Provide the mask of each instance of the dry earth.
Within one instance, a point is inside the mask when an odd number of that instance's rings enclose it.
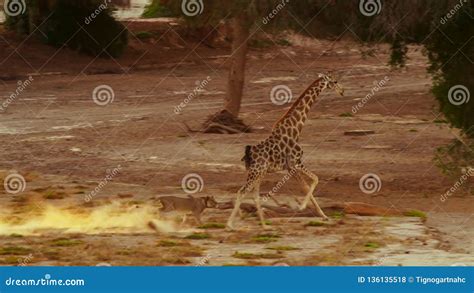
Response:
[[[92,59],[64,49],[49,48],[31,39],[24,41],[3,31],[0,35],[0,99],[5,100],[17,89],[17,81],[32,76],[33,81],[0,115],[0,166],[2,178],[16,172],[26,179],[25,190],[14,195],[0,189],[0,263],[8,265],[388,265],[473,265],[474,227],[472,198],[460,190],[443,203],[439,197],[455,183],[455,179],[444,177],[432,161],[436,148],[450,143],[456,133],[443,123],[430,90],[430,79],[426,72],[426,61],[418,48],[411,48],[408,68],[393,72],[386,65],[388,50],[384,45],[376,48],[375,55],[363,57],[367,49],[352,41],[317,41],[295,36],[287,38],[294,45],[252,49],[249,57],[246,87],[241,117],[256,130],[252,134],[224,135],[188,133],[183,122],[195,128],[208,116],[221,108],[226,82],[226,45],[215,48],[201,46],[171,24],[127,23],[132,32],[149,31],[154,36],[141,39],[132,37],[130,48],[120,60]],[[380,214],[372,217],[333,213],[329,222],[322,223],[316,218],[270,218],[272,231],[260,231],[252,214],[237,222],[240,232],[228,232],[221,228],[231,211],[211,209],[205,211],[204,220],[212,227],[197,229],[191,219],[186,227],[180,226],[172,216],[164,220],[158,215],[153,197],[164,195],[186,196],[180,182],[186,174],[197,173],[203,180],[203,189],[195,196],[214,195],[219,202],[229,201],[245,180],[245,170],[241,160],[245,144],[255,144],[268,134],[273,124],[290,105],[275,106],[270,99],[271,87],[283,84],[292,90],[294,100],[318,74],[330,70],[335,72],[346,91],[345,98],[327,91],[312,111],[301,138],[307,166],[319,176],[321,181],[316,194],[321,202],[362,202],[398,210],[421,210],[412,217]],[[378,174],[382,182],[380,192],[365,195],[359,187],[359,178],[368,173]],[[92,99],[93,88],[105,84],[112,88],[115,96],[112,103],[100,107]],[[296,183],[291,180],[278,191],[278,199],[293,204],[292,195],[303,196]],[[347,114],[386,76],[389,81],[354,115]],[[176,115],[175,108],[209,75],[210,83]],[[261,188],[268,192],[284,174],[271,174]],[[374,135],[348,136],[343,132],[357,129],[374,130]],[[149,221],[156,221],[158,232],[148,228]],[[84,199],[99,186],[89,202]]]

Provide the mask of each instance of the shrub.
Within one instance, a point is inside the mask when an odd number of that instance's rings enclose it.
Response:
[[[58,0],[54,2],[36,0],[38,1],[28,0],[26,7],[26,12],[18,16],[7,18],[7,27],[21,33],[34,33],[34,35],[42,39],[45,43],[59,47],[65,45],[80,52],[95,56],[114,57],[120,56],[123,52],[127,45],[128,39],[126,28],[119,22],[114,19],[112,15],[113,11],[106,1],[92,0]]]

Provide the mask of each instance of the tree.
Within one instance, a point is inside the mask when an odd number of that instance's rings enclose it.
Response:
[[[224,105],[223,109],[212,115],[204,122],[204,132],[229,133],[246,132],[251,130],[238,117],[240,111],[244,87],[245,79],[246,56],[254,25],[256,21],[260,20],[269,15],[275,10],[282,11],[282,8],[290,1],[284,0],[267,0],[263,1],[247,0],[226,1],[212,0],[203,1],[197,0],[155,0],[170,9],[176,15],[181,15],[191,27],[203,27],[212,30],[218,25],[225,21],[229,27],[231,43],[231,52],[229,60],[229,69],[226,94],[224,98]]]
[[[61,46],[66,45],[81,52],[95,56],[106,56],[119,57],[127,46],[127,31],[121,23],[115,20],[112,14],[113,8],[107,1],[95,0],[38,0],[16,1],[8,0],[17,5],[11,9],[20,9],[21,13],[6,13],[7,17],[7,27],[21,34],[33,34],[48,44],[56,46]]]
[[[312,0],[292,1],[250,0],[228,1],[208,0],[204,2],[197,0],[192,1],[162,0],[168,5],[174,8],[175,14],[182,15],[188,23],[199,26],[215,25],[221,20],[231,18],[233,31],[232,38],[232,55],[224,110],[211,117],[210,121],[226,122],[215,118],[222,117],[223,113],[237,118],[240,108],[245,66],[245,55],[252,25],[258,20],[272,15],[271,25],[264,28],[281,27],[301,29],[301,22],[305,25],[305,32],[315,37],[332,39],[339,36],[350,27],[362,41],[372,43],[388,42],[392,44],[392,54],[389,63],[395,67],[404,65],[408,44],[419,44],[424,46],[431,64],[429,72],[433,75],[434,83],[433,92],[440,104],[440,109],[453,126],[461,128],[468,137],[474,137],[474,102],[467,99],[473,88],[472,70],[474,66],[466,66],[474,61],[473,29],[472,20],[474,13],[472,0],[386,0],[382,1],[358,0]],[[466,102],[461,105],[452,104],[453,97],[449,92],[454,85],[462,85],[461,91],[454,98],[465,98]],[[192,4],[206,4],[195,14],[187,14],[183,3]],[[446,40],[447,35],[451,40]]]

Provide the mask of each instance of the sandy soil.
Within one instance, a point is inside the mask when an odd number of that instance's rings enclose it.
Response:
[[[287,265],[473,265],[473,198],[460,191],[442,203],[440,198],[456,181],[443,175],[433,162],[435,148],[450,143],[456,132],[444,124],[429,89],[431,82],[426,73],[426,61],[418,48],[411,48],[408,68],[393,72],[386,65],[388,49],[381,45],[372,56],[362,57],[367,49],[351,41],[316,41],[294,36],[287,37],[293,45],[288,47],[255,48],[250,52],[241,118],[256,130],[251,134],[223,135],[188,133],[183,123],[195,128],[209,115],[220,109],[225,91],[228,47],[211,48],[201,45],[171,24],[127,23],[133,33],[150,30],[154,36],[141,39],[132,36],[130,47],[120,60],[92,59],[64,49],[49,48],[31,39],[24,41],[4,31],[0,32],[0,99],[5,100],[18,88],[18,80],[25,81],[31,74],[33,81],[0,114],[0,166],[2,178],[17,172],[26,179],[25,190],[14,195],[1,190],[0,263],[12,265]],[[424,211],[428,218],[386,216],[364,217],[334,213],[328,223],[313,222],[318,218],[270,218],[272,231],[262,232],[252,214],[237,222],[240,232],[227,232],[218,225],[211,229],[197,229],[192,220],[181,228],[172,216],[164,220],[158,215],[153,197],[164,195],[186,196],[180,183],[187,174],[196,173],[202,178],[202,189],[196,196],[213,195],[220,202],[231,200],[245,180],[245,169],[240,161],[245,144],[254,144],[265,138],[274,123],[290,105],[277,106],[270,101],[272,86],[287,85],[292,91],[294,100],[318,74],[330,70],[335,72],[346,91],[345,98],[327,91],[312,110],[301,139],[307,166],[319,176],[321,181],[316,193],[321,202],[362,202],[396,209]],[[369,195],[361,191],[358,180],[368,172],[381,177],[381,191]],[[109,85],[114,91],[114,101],[101,107],[92,100],[92,92],[98,85]],[[303,196],[296,183],[291,180],[277,192],[280,200],[292,203],[292,196]],[[204,214],[204,222],[223,224],[230,210],[207,209]],[[385,76],[389,81],[354,115],[347,115]],[[263,183],[262,190],[269,191],[284,174],[270,174]],[[196,97],[185,103],[186,97],[208,76],[210,81]],[[343,132],[357,129],[374,130],[374,135],[348,136]],[[159,227],[159,232],[150,229],[147,224],[153,220]],[[89,202],[85,200],[97,187],[98,191]],[[184,102],[178,115],[174,108]]]

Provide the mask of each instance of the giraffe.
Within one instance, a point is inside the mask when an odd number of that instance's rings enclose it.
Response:
[[[329,75],[319,74],[319,78],[312,83],[300,96],[293,104],[287,112],[275,124],[269,137],[256,145],[247,145],[245,149],[245,154],[242,159],[245,163],[247,171],[247,179],[245,184],[239,189],[233,210],[227,222],[227,229],[234,230],[233,222],[236,215],[240,210],[240,205],[242,200],[248,192],[253,192],[258,215],[262,227],[266,229],[263,213],[261,206],[259,191],[261,182],[267,173],[285,170],[289,172],[290,175],[295,176],[306,194],[304,200],[298,209],[304,210],[310,200],[313,204],[318,215],[322,217],[326,221],[328,219],[314,198],[313,193],[317,185],[319,180],[317,176],[304,166],[302,159],[303,152],[301,147],[298,143],[301,132],[311,107],[314,103],[322,91],[326,89],[333,89],[342,96],[344,91],[334,78]],[[309,186],[303,176],[305,175],[313,182]]]

